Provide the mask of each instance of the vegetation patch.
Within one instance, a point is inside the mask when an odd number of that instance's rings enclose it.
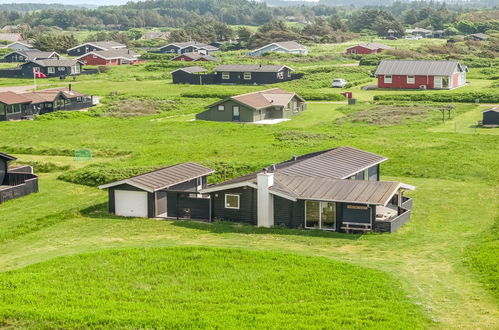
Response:
[[[457,93],[455,92],[431,93],[424,92],[409,94],[402,93],[394,94],[388,94],[376,95],[373,97],[374,101],[386,100],[401,101],[411,101],[434,102],[446,102],[450,103],[454,102],[465,103],[475,103],[477,100],[482,103],[499,103],[499,95],[497,92],[490,90],[491,91]]]
[[[151,115],[159,113],[161,105],[160,102],[153,100],[118,100],[113,102],[112,102],[104,113],[104,116],[117,117],[131,117]]]
[[[408,301],[398,282],[383,272],[321,258],[262,252],[252,252],[232,249],[192,248],[156,248],[144,249],[111,250],[60,258],[0,274],[0,320],[5,324],[19,322],[40,327],[73,328],[79,327],[176,328],[245,328],[249,326],[256,328],[320,328],[324,326],[355,328],[423,328],[427,323],[421,308]]]
[[[33,167],[35,173],[49,173],[54,172],[65,171],[70,169],[70,165],[58,165],[52,162],[33,161],[25,162],[16,161],[16,164],[21,165],[29,165]]]
[[[338,140],[335,136],[328,134],[307,132],[293,130],[285,131],[273,133],[278,145],[289,147],[300,146],[311,146],[324,143],[325,141]]]

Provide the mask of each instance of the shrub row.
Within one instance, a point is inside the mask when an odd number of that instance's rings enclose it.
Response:
[[[16,161],[16,164],[21,165],[29,165],[33,167],[35,173],[48,173],[61,171],[65,171],[70,169],[70,165],[58,165],[54,163],[50,162],[31,161],[27,162],[22,162]]]
[[[446,102],[473,103],[477,101],[483,103],[495,103],[499,102],[499,94],[492,92],[478,92],[456,93],[423,93],[405,94],[392,94],[376,95],[373,97],[374,101],[388,100],[405,101],[417,101],[440,102]]]
[[[345,85],[345,88],[349,88],[357,86],[362,84],[369,83],[372,81],[372,78],[364,78],[366,79],[362,79],[349,82]]]

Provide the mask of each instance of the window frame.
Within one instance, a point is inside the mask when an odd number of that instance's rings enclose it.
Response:
[[[55,67],[48,67],[47,70],[48,73],[53,73],[51,74],[55,73]]]
[[[250,72],[244,72],[243,75],[243,80],[251,80],[252,78],[252,73]]]
[[[325,201],[309,200],[305,200],[304,207],[304,228],[307,229],[312,229],[330,231],[336,231],[337,224],[338,220],[338,215],[336,211],[337,205],[338,204],[334,201]],[[318,227],[311,227],[307,226],[307,204],[314,202],[318,203],[319,211]],[[324,227],[323,226],[322,216],[323,204],[332,204],[334,215],[334,228],[330,228]]]
[[[223,112],[224,110],[225,112],[225,105],[218,105],[217,107],[217,111]]]
[[[222,79],[225,80],[229,80],[230,78],[230,72],[222,72]]]
[[[393,78],[392,75],[384,75],[383,78],[384,83],[391,84],[393,82]]]
[[[224,195],[224,205],[226,209],[235,209],[239,210],[240,208],[240,195],[238,194],[232,194],[228,193]],[[237,207],[228,206],[227,199],[229,197],[237,197]]]
[[[408,75],[406,78],[407,85],[408,84],[415,84],[415,76],[413,75]]]

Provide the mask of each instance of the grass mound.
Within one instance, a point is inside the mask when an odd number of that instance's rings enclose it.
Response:
[[[0,274],[0,324],[59,328],[88,327],[170,328],[287,328],[330,327],[423,328],[426,321],[420,309],[408,301],[394,280],[382,272],[320,258],[237,250],[198,248],[158,248],[150,249],[110,250],[97,253],[63,257],[17,270]]]

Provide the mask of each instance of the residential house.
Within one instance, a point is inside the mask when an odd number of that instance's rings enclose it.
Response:
[[[364,43],[366,44],[361,44],[348,48],[347,47],[346,53],[350,55],[360,54],[364,55],[365,54],[375,54],[379,53],[384,50],[392,49],[392,47],[379,43]]]
[[[87,42],[74,47],[67,50],[68,55],[73,56],[81,56],[90,52],[97,51],[101,51],[121,49],[125,49],[127,46],[123,44],[113,41],[97,41],[95,42]]]
[[[64,77],[74,75],[79,75],[82,71],[83,63],[77,60],[69,59],[48,59],[44,60],[36,60],[27,62],[22,64],[16,68],[0,69],[0,78],[33,78],[37,71],[41,77]]]
[[[230,65],[220,65],[214,68],[214,73],[207,74],[206,69],[199,67],[189,67],[178,69],[172,72],[173,83],[179,83],[200,85],[211,84],[242,84],[261,85],[288,81],[301,78],[302,74],[296,75],[292,75],[293,68],[283,65],[263,65],[259,64],[251,65],[244,65],[232,64]]]
[[[488,39],[488,35],[483,33],[476,33],[474,34],[470,34],[468,37],[469,39],[477,41],[484,41]]]
[[[81,62],[88,65],[114,65],[135,64],[140,63],[140,55],[134,51],[127,49],[115,49],[117,50],[94,51],[88,53],[77,58]]]
[[[5,46],[4,48],[7,48],[18,51],[22,51],[29,50],[34,48],[32,45],[25,41],[17,41],[15,42],[14,42]]]
[[[266,53],[271,52],[283,53],[294,54],[307,55],[308,51],[307,47],[295,41],[286,41],[282,42],[275,42],[254,50],[247,54],[250,56],[261,56]]]
[[[21,93],[7,92],[0,92],[0,121],[18,120],[23,119],[33,118],[34,116],[56,111],[67,110],[79,110],[88,108],[93,106],[93,97],[72,90],[71,85],[67,88],[56,88],[32,92]]]
[[[3,56],[2,62],[14,63],[15,62],[26,62],[38,60],[53,59],[60,60],[60,55],[55,52],[48,52],[42,51],[35,49],[30,49],[28,50],[24,50],[14,51]]]
[[[186,42],[171,43],[159,48],[159,53],[173,53],[177,54],[192,53],[194,52],[209,55],[219,50],[217,47],[194,41]]]
[[[208,106],[205,111],[196,115],[196,120],[203,120],[225,122],[229,121],[236,122],[256,122],[267,119],[288,119],[295,115],[300,113],[306,109],[306,104],[304,99],[296,93],[288,92],[278,88],[275,88],[256,92],[233,96],[217,102]]]
[[[184,61],[188,62],[199,61],[214,61],[218,62],[220,60],[210,55],[207,55],[199,53],[183,53],[173,58],[172,61]]]
[[[131,217],[156,218],[169,218],[208,219],[210,215],[210,201],[209,196],[200,194],[200,190],[207,186],[207,177],[216,171],[192,162],[187,162],[163,168],[123,180],[99,186],[100,189],[108,189],[108,199],[109,212],[120,216]]]
[[[426,37],[427,37],[432,35],[432,31],[427,29],[417,27],[413,29],[406,29],[405,32],[406,34],[410,34],[415,36]]]
[[[0,204],[4,203],[10,200],[22,197],[32,193],[38,192],[38,177],[33,172],[33,168],[30,166],[9,166],[9,162],[16,160],[16,158],[7,154],[0,152]]]
[[[485,127],[491,127],[489,128],[495,127],[499,127],[499,107],[495,107],[490,109],[489,109],[482,112],[483,118],[481,124]]]
[[[23,36],[19,33],[0,33],[0,41],[7,41],[11,43],[25,40]]]
[[[377,87],[382,88],[411,89],[453,89],[462,86],[466,84],[466,77],[467,67],[456,61],[398,60],[383,60],[377,68],[375,74],[378,80]]]
[[[363,231],[393,232],[409,220],[412,207],[412,199],[405,197],[404,191],[416,189],[404,183],[389,181],[380,181],[380,165],[387,158],[350,147],[339,147],[297,157],[293,156],[290,160],[271,166],[259,171],[201,189],[201,194],[209,194],[211,199],[210,220],[222,219],[226,221],[240,222],[263,227],[283,226],[293,228],[317,229],[344,232]]]

